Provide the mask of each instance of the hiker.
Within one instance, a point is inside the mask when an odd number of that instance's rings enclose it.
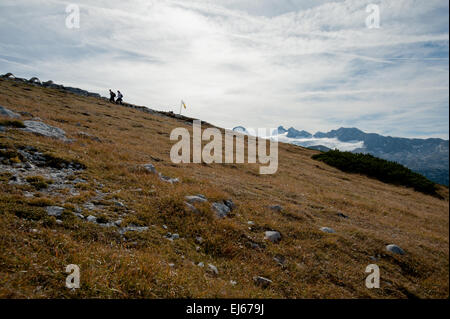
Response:
[[[123,96],[121,92],[118,90],[117,93],[117,97],[118,95],[116,102],[116,104],[122,104],[122,100]]]
[[[109,88],[110,97],[109,101],[112,103],[116,102],[115,101],[115,97],[117,95],[110,89]]]

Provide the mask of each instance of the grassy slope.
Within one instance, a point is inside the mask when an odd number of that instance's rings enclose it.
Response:
[[[172,164],[169,158],[170,147],[169,134],[174,127],[189,127],[186,123],[175,119],[144,113],[134,109],[112,105],[100,99],[81,97],[51,89],[30,86],[0,79],[0,104],[12,110],[29,112],[51,125],[62,128],[76,142],[69,144],[12,129],[0,135],[0,143],[32,145],[60,156],[77,159],[88,166],[81,174],[88,182],[77,197],[55,193],[50,200],[66,207],[87,201],[101,182],[104,191],[121,200],[133,211],[125,221],[155,226],[125,242],[112,230],[67,217],[61,226],[48,217],[33,221],[17,217],[16,210],[43,210],[25,199],[20,188],[0,182],[0,297],[24,298],[76,297],[155,298],[188,297],[364,298],[449,297],[449,219],[448,188],[441,188],[445,201],[407,189],[386,184],[360,175],[347,174],[310,158],[318,152],[287,144],[279,144],[279,169],[276,175],[268,176],[258,175],[258,165],[231,164]],[[232,198],[238,207],[229,219],[217,220],[207,205],[201,206],[201,214],[197,215],[184,209],[183,196],[198,193],[206,195],[210,200]],[[380,254],[381,289],[365,289],[365,267],[374,262],[370,257]],[[65,288],[65,266],[71,262],[81,267],[81,289],[72,292]],[[174,185],[161,182],[153,175],[144,173],[137,165],[151,162],[165,175],[181,178],[181,183]],[[264,232],[267,228],[280,231],[284,239],[278,244],[264,242]],[[386,254],[385,245],[393,242],[408,252],[403,257]],[[274,283],[266,289],[256,286],[251,278],[257,274],[272,279]],[[219,270],[219,276],[209,275],[204,268],[192,265],[192,261],[214,264]],[[163,238],[163,223],[174,233],[179,233],[183,239],[172,242]],[[101,142],[76,137],[81,130],[101,138]],[[286,257],[286,267],[280,267],[272,258],[279,254]],[[271,211],[267,206],[280,203],[284,208],[283,213]],[[112,206],[101,214],[113,219],[117,213]],[[206,240],[196,252],[195,238],[198,234]],[[323,226],[335,228],[336,234],[323,233],[318,229]],[[266,247],[253,250],[249,244],[253,241]],[[337,216],[338,211],[350,216],[347,220]],[[254,221],[256,225],[249,229],[248,220]],[[238,281],[236,286],[231,285],[230,280]]]

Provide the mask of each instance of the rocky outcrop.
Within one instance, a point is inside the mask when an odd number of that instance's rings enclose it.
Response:
[[[22,129],[23,131],[30,132],[35,134],[53,138],[60,139],[66,141],[68,141],[67,137],[66,139],[65,131],[59,128],[51,126],[42,122],[38,121],[34,121],[30,120],[31,121],[24,121],[24,124],[26,127]]]
[[[71,87],[66,87],[62,85],[58,84],[56,84],[52,81],[51,80],[43,82],[40,81],[37,77],[33,77],[28,80],[27,79],[15,77],[12,73],[7,73],[5,74],[0,76],[0,78],[2,78],[31,84],[36,86],[40,86],[50,88],[57,89],[72,93],[77,95],[90,97],[94,97],[101,98],[101,95],[97,93],[93,93],[82,89]]]
[[[0,105],[0,114],[1,116],[5,116],[11,118],[20,118],[20,115]]]
[[[386,246],[386,250],[392,253],[397,254],[404,255],[405,253],[403,249],[398,246],[394,244],[390,244]]]

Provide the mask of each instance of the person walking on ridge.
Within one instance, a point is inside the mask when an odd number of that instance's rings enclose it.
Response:
[[[117,95],[110,89],[109,88],[110,97],[109,101],[112,103],[116,102],[115,101],[115,97]]]
[[[121,104],[122,106],[122,100],[123,96],[121,92],[118,90],[117,93],[117,97],[118,95],[116,102],[116,104]]]

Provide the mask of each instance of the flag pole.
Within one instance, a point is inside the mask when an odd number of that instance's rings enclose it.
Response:
[[[181,115],[182,107],[182,103],[180,100],[180,110],[179,114]]]

